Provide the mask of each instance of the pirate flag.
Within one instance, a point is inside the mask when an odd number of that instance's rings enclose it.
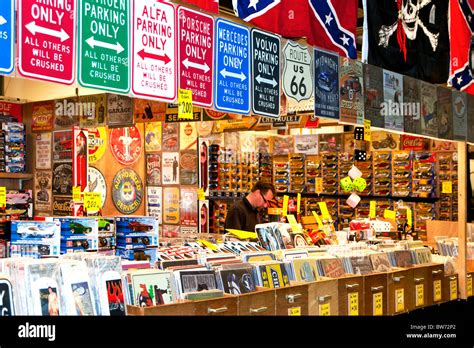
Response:
[[[446,83],[448,77],[449,63],[448,0],[364,0],[364,12],[365,18],[364,31],[363,60],[386,69],[433,83]]]

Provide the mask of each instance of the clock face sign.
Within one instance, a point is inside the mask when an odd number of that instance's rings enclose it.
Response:
[[[110,147],[113,155],[118,162],[124,165],[130,165],[136,162],[139,158],[141,154],[142,150],[142,142],[141,135],[138,129],[134,125],[133,127],[115,128],[111,130],[110,135]]]
[[[88,171],[88,177],[89,191],[92,192],[99,192],[101,195],[101,201],[102,203],[101,208],[103,208],[105,204],[107,195],[107,186],[106,181],[104,176],[97,168],[89,166]]]
[[[130,214],[136,211],[141,205],[143,198],[143,184],[141,179],[137,173],[131,169],[127,168],[124,168],[115,175],[112,185],[112,198],[115,206],[120,213],[125,214]]]

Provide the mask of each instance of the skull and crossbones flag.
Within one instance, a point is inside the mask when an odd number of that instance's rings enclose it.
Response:
[[[363,61],[386,69],[433,83],[446,83],[449,70],[449,49],[448,10],[449,0],[364,0],[364,36],[362,54]]]
[[[357,59],[356,42],[356,32],[358,4],[358,0],[233,0],[234,13],[242,19],[260,28],[280,35],[287,38],[295,38],[306,37],[308,44],[327,49],[337,53],[342,56]]]

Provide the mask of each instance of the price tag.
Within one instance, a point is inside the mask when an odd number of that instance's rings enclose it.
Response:
[[[202,240],[198,240],[198,243],[203,246],[209,249],[214,251],[215,250],[219,250],[219,248],[214,244],[205,240],[201,239]]]
[[[330,316],[330,303],[328,302],[329,303],[319,304],[319,315],[322,316]]]
[[[441,280],[435,280],[433,283],[434,298],[433,300],[434,302],[441,301],[442,298],[441,293]]]
[[[297,193],[297,213],[300,213],[301,196],[301,193]]]
[[[283,203],[282,214],[283,216],[287,216],[288,206],[289,200],[289,196],[285,195],[283,197]]]
[[[202,188],[198,188],[198,200],[201,201],[205,201],[205,193],[203,189]]]
[[[369,217],[371,219],[375,219],[376,217],[376,201],[372,200],[371,202],[370,200],[370,204]]]
[[[301,307],[293,307],[288,309],[288,315],[291,316],[301,316]]]
[[[364,140],[370,142],[371,140],[371,120],[365,119],[364,122]]]
[[[404,311],[404,289],[402,288],[400,289],[396,289],[395,293],[395,297],[396,305],[395,312],[400,312]]]
[[[312,213],[315,218],[318,225],[319,229],[322,229],[323,228],[323,224],[318,214],[314,211],[312,211]]]
[[[406,210],[407,218],[407,222],[408,226],[412,226],[413,222],[412,212],[411,208],[407,208]]]
[[[379,292],[373,294],[373,315],[376,316],[382,316],[383,314],[383,293]]]
[[[88,213],[95,212],[99,211],[102,206],[102,198],[100,193],[98,192],[84,192],[84,208]]]
[[[355,293],[349,293],[348,295],[348,299],[349,315],[352,316],[358,316],[359,314],[359,303],[358,294],[357,292]]]
[[[81,202],[81,187],[79,186],[75,186],[72,188],[73,200],[75,202]]]
[[[448,194],[452,193],[452,181],[442,181],[442,193],[446,193]]]
[[[423,306],[424,304],[424,285],[422,284],[417,284],[416,287],[416,307]]]
[[[457,287],[457,279],[453,279],[455,280],[450,280],[450,300],[452,301],[457,299],[458,298]]]
[[[178,92],[178,119],[186,119],[193,120],[193,115],[192,96],[192,92],[191,90],[183,89],[179,89]]]
[[[258,238],[257,233],[248,231],[245,231],[233,229],[226,229],[229,233],[234,235],[238,238],[242,240],[248,239],[257,240]]]
[[[324,188],[323,183],[323,178],[316,178],[315,181],[315,193],[319,194],[323,192]]]
[[[6,187],[0,187],[0,208],[2,207],[6,207]]]
[[[395,222],[396,218],[396,212],[392,210],[385,209],[384,212],[384,218],[394,220]]]
[[[470,297],[468,296],[473,296],[472,280],[472,276],[470,276],[466,279],[467,285],[467,296]]]
[[[321,211],[322,217],[325,220],[332,221],[332,219],[327,207],[326,202],[318,202],[319,207]]]
[[[295,216],[291,214],[290,214],[286,216],[291,226],[293,234],[294,233],[301,233],[303,232],[301,227],[297,222]]]

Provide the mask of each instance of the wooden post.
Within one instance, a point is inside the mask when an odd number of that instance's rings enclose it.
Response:
[[[467,157],[467,144],[464,142],[457,142],[458,164],[458,244],[458,263],[457,261],[459,280],[459,288],[460,298],[467,299],[466,277],[467,273],[466,264],[467,232],[467,179],[469,181]]]

